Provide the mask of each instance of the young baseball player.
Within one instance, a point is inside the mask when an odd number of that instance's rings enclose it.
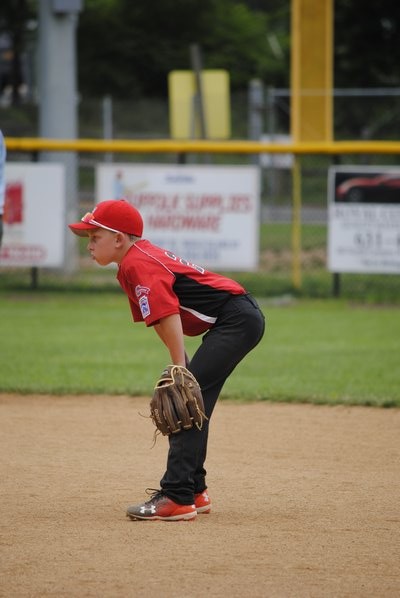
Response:
[[[133,520],[162,520],[173,521],[194,519],[197,513],[208,513],[212,506],[207,490],[205,464],[210,418],[224,382],[244,356],[259,343],[264,333],[264,317],[254,298],[237,282],[207,270],[155,245],[143,238],[143,220],[137,209],[125,200],[110,200],[99,203],[91,213],[85,215],[80,222],[68,225],[75,234],[89,237],[88,250],[95,261],[103,267],[115,261],[118,266],[117,280],[128,297],[133,319],[153,328],[168,350],[172,364],[188,367],[201,387],[207,419],[201,430],[194,427],[169,436],[169,447],[166,470],[160,482],[160,490],[154,490],[147,501],[127,508],[127,516]],[[192,336],[203,335],[199,346],[189,363],[184,344],[184,335]]]

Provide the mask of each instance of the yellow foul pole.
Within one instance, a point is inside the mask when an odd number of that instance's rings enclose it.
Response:
[[[333,0],[292,0],[291,28],[291,135],[294,143],[309,142],[331,142],[333,133],[333,101],[332,97],[333,65]],[[292,280],[294,288],[301,289],[301,207],[302,203],[301,184],[301,158],[296,154],[292,172],[293,190],[292,235]]]

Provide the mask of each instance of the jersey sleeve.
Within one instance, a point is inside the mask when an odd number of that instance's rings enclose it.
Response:
[[[130,307],[132,315],[134,322],[139,322],[143,321],[143,316],[142,318],[141,312],[138,306],[131,298],[132,297],[128,297]]]
[[[179,300],[173,290],[171,282],[167,281],[164,277],[159,277],[151,284],[149,295],[142,295],[138,297],[139,307],[142,316],[147,326],[155,325],[160,319],[180,312],[179,305]]]
[[[147,326],[151,326],[157,323],[160,319],[180,312],[179,305],[179,300],[173,289],[173,284],[175,280],[174,274],[161,266],[161,267],[151,269],[135,269],[134,273],[130,268],[123,273],[123,278],[120,282],[128,297],[133,320],[136,322],[144,321]]]

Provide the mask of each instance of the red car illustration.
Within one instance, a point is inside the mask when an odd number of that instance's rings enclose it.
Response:
[[[342,202],[363,203],[400,203],[400,173],[387,173],[373,176],[355,177],[347,179],[336,187],[336,201]]]

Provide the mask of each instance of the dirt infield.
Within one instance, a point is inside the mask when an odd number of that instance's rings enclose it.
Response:
[[[132,522],[125,518],[126,505],[143,500],[145,487],[157,487],[164,468],[167,442],[163,437],[151,449],[153,425],[137,413],[148,413],[148,400],[128,397],[49,397],[0,395],[0,468],[1,490],[0,547],[0,597],[135,597],[180,598],[221,597],[396,597],[400,596],[400,410],[255,403],[249,405],[221,402],[217,407],[211,426],[208,466],[209,491],[213,501],[213,513],[199,516],[194,522]]]

